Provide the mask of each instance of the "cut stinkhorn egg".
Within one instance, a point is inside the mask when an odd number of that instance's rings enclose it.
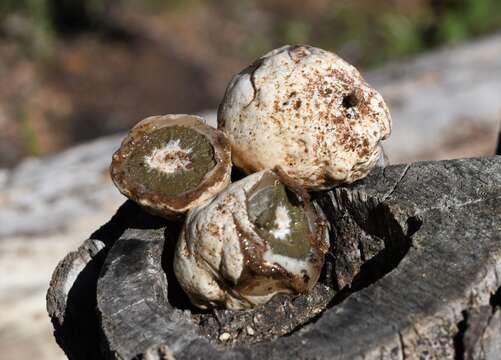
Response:
[[[113,157],[111,168],[111,176],[115,184],[122,193],[142,206],[151,213],[169,218],[177,218],[191,208],[202,204],[226,187],[230,183],[231,165],[231,155],[228,141],[222,133],[206,125],[200,117],[189,115],[165,115],[146,118],[133,127]]]
[[[328,235],[323,217],[309,202],[307,194],[297,190],[281,181],[280,177],[270,170],[265,170],[251,175],[231,185],[204,206],[189,211],[177,245],[174,260],[174,271],[182,287],[195,305],[201,308],[221,307],[232,309],[242,309],[249,308],[265,303],[278,293],[306,293],[317,283],[324,261],[324,255],[328,249]]]

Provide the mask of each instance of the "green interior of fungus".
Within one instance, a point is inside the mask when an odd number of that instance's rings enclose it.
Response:
[[[213,147],[207,137],[192,129],[180,126],[163,127],[146,135],[137,144],[127,162],[126,167],[131,180],[142,185],[146,191],[155,193],[166,196],[174,196],[188,191],[194,188],[201,183],[207,173],[215,167],[216,163]],[[155,149],[161,149],[172,141],[179,142],[179,147],[183,149],[191,149],[190,153],[182,155],[190,162],[189,168],[176,171],[171,173],[167,173],[148,166],[146,158],[152,154]]]
[[[295,258],[304,258],[309,254],[310,248],[310,237],[311,231],[308,219],[302,203],[297,199],[296,195],[286,189],[282,183],[276,178],[270,179],[262,179],[257,190],[251,196],[249,200],[249,215],[251,220],[254,224],[257,232],[269,245],[274,254],[282,255]],[[285,207],[289,225],[288,230],[280,232],[280,227],[279,223],[282,223],[282,231],[284,223],[283,218],[277,210],[278,207],[282,207],[282,215]]]

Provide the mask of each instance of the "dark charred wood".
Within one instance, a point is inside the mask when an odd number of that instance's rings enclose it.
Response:
[[[170,266],[172,253],[178,230],[176,226],[146,215],[134,206],[126,205],[120,210],[128,215],[114,218],[101,233],[99,238],[87,240],[77,252],[69,254],[56,269],[48,295],[48,309],[56,330],[56,338],[71,359],[91,358],[199,359],[282,359],[287,358],[314,359],[399,359],[424,357],[450,359],[456,358],[491,359],[499,354],[500,317],[498,308],[501,266],[501,157],[489,158],[416,163],[379,168],[358,183],[314,195],[315,202],[321,206],[330,222],[332,246],[321,282],[309,298],[280,295],[264,307],[247,312],[223,310],[202,313],[191,306],[177,285]],[[266,322],[253,321],[260,313]]]

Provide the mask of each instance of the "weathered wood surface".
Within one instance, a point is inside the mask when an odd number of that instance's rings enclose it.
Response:
[[[462,341],[462,346],[460,343],[460,349],[463,351],[464,359],[497,359],[501,357],[501,309],[490,304],[476,308],[464,313],[465,319],[463,325],[466,327],[464,333],[459,336],[458,341]]]
[[[99,347],[99,323],[95,313],[96,303],[96,293],[97,279],[110,246],[116,241],[125,230],[125,226],[132,226],[138,210],[137,206],[130,202],[126,202],[117,212],[113,218],[98,230],[75,251],[68,254],[59,264],[54,271],[47,295],[47,308],[54,327],[54,333],[56,340],[70,359],[99,359],[101,355]]]
[[[501,243],[501,157],[418,163],[380,168],[360,183],[315,196],[331,221],[334,238],[330,268],[333,272],[322,279],[337,291],[328,309],[286,336],[253,344],[231,338],[229,342],[210,341],[199,328],[189,305],[173,284],[165,243],[172,244],[176,229],[162,221],[145,215],[128,202],[112,220],[76,252],[68,255],[56,268],[48,295],[48,309],[56,329],[56,338],[71,359],[82,359],[99,354],[104,358],[145,358],[208,359],[231,358],[252,359],[273,358],[401,359],[423,357],[445,359],[450,358],[495,359],[499,352],[500,325]]]

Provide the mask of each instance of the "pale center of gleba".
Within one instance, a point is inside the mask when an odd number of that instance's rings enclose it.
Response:
[[[162,147],[156,148],[148,155],[144,157],[145,162],[149,169],[150,170],[155,170],[166,174],[170,174],[182,171],[186,171],[192,169],[192,163],[190,155],[193,149],[183,149],[180,145],[180,139],[175,140],[170,140],[167,144]]]
[[[290,228],[290,222],[291,220],[287,208],[281,204],[276,207],[275,213],[275,217],[274,221],[275,229],[270,231],[273,237],[280,240],[284,240],[290,233],[291,229]]]

